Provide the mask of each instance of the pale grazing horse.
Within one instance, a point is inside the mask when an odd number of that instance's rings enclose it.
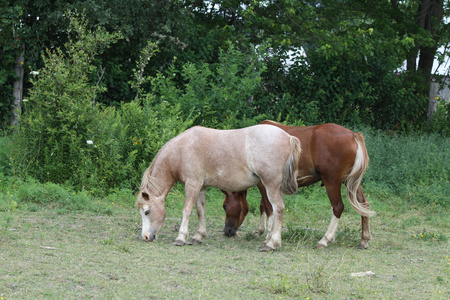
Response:
[[[218,130],[197,126],[189,129],[169,141],[160,149],[149,168],[144,173],[136,203],[142,218],[142,238],[146,241],[153,241],[159,232],[166,217],[165,202],[166,197],[173,184],[179,181],[185,184],[185,201],[179,233],[174,244],[180,246],[185,245],[189,235],[188,228],[189,217],[196,202],[199,223],[198,229],[191,243],[201,243],[206,236],[206,229],[204,213],[205,205],[206,187],[210,186],[229,191],[242,191],[260,183],[266,188],[268,199],[272,206],[274,219],[272,227],[261,251],[269,251],[281,246],[281,234],[283,213],[285,208],[283,194],[295,194],[298,188],[297,179],[298,166],[301,155],[301,147],[299,139],[288,134],[280,128],[270,125],[256,125],[250,127],[232,130]]]

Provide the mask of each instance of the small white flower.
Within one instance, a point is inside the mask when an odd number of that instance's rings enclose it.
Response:
[[[88,140],[85,142],[89,145],[93,145],[94,144],[92,140]]]
[[[30,75],[34,75],[35,76],[39,75],[39,72],[37,71],[32,71],[31,70]]]

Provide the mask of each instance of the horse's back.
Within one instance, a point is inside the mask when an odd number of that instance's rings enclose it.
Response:
[[[241,164],[245,163],[246,158],[240,146],[245,142],[244,135],[234,130],[219,130],[200,126],[196,126],[187,130],[178,136],[172,148],[177,152],[177,156],[181,158],[181,164],[186,165],[195,166],[199,168],[214,167],[219,167],[224,164],[229,163]]]
[[[240,129],[226,130],[219,130],[198,126],[192,127],[167,143],[167,153],[171,158],[170,163],[174,176],[183,182],[190,180],[202,180],[205,186],[215,186],[225,190],[234,191],[244,190],[257,184],[261,177],[268,177],[276,173],[281,173],[284,164],[288,157],[290,138],[289,134],[274,126],[266,125],[256,125]]]
[[[273,160],[286,159],[289,154],[290,146],[290,135],[283,130],[275,126],[267,125],[257,125],[245,128],[246,132],[246,138],[245,142],[246,154],[250,162],[254,162],[257,161],[265,164],[272,163]]]
[[[302,156],[299,167],[301,182],[301,186],[307,186],[322,179],[322,175],[329,176],[337,176],[341,177],[348,173],[352,167],[356,156],[357,148],[357,144],[355,140],[356,134],[352,131],[342,126],[332,123],[328,123],[311,126],[288,126],[272,121],[265,121],[261,124],[269,124],[275,127],[281,128],[289,134],[299,138],[303,149]]]
[[[290,126],[268,120],[261,122],[261,124],[269,124],[282,129],[289,134],[299,138],[304,150],[304,155],[317,153],[318,156],[323,156],[323,151],[330,152],[336,155],[340,152],[350,153],[356,153],[357,146],[354,138],[355,134],[354,132],[340,125],[332,123],[328,123],[311,126]]]
[[[204,158],[208,158],[210,154],[215,157],[225,152],[237,157],[248,154],[248,152],[258,152],[272,150],[272,147],[277,148],[289,143],[289,134],[277,127],[268,125],[256,125],[240,129],[222,130],[208,128],[200,126],[195,126],[187,130],[179,136],[180,140],[177,142],[178,146],[182,146],[199,150],[197,153]],[[258,147],[254,151],[253,147]]]

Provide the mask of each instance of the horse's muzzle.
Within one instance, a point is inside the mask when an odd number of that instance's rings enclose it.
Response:
[[[148,233],[144,233],[143,236],[143,238],[145,242],[151,242],[155,240],[156,236],[155,234],[147,232]]]
[[[237,229],[234,228],[234,226],[225,225],[224,230],[223,230],[225,235],[229,237],[235,236],[237,232]]]

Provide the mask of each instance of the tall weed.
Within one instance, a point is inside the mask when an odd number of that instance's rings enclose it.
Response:
[[[11,157],[12,151],[11,140],[9,136],[0,136],[0,174],[9,175],[9,177],[12,173],[12,155]]]
[[[437,203],[448,207],[450,203],[447,196],[450,183],[450,139],[437,135],[428,134],[418,135],[408,134],[410,135],[390,134],[379,131],[373,132],[369,131],[365,132],[366,144],[370,157],[370,166],[364,178],[365,182],[370,181],[389,187],[392,191],[406,196],[409,201],[424,204]]]

